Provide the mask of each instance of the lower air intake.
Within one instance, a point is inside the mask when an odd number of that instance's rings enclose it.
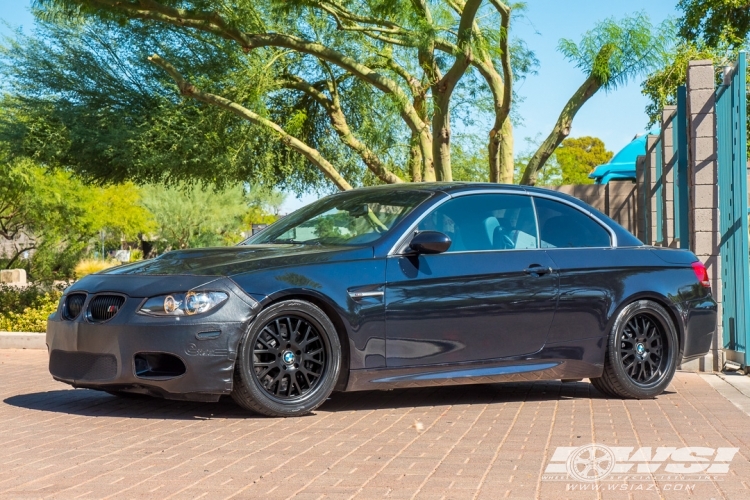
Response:
[[[107,380],[115,378],[117,374],[117,361],[114,355],[108,354],[97,354],[82,352],[72,352],[57,350],[53,350],[50,355],[49,370],[52,375],[60,378],[76,380]]]

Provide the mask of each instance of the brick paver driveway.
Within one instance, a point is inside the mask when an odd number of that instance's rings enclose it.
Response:
[[[532,383],[336,394],[312,416],[293,419],[260,418],[246,413],[229,401],[211,405],[146,399],[126,400],[93,391],[71,389],[52,380],[46,370],[47,354],[43,351],[1,350],[0,359],[0,497],[5,498],[373,498],[692,498],[750,498],[750,418],[712,389],[698,374],[679,373],[667,394],[650,401],[625,401],[603,398],[588,384]],[[739,447],[727,475],[703,481],[655,481],[651,473],[637,481],[591,483],[547,480],[545,470],[558,446],[574,447],[594,442],[612,447]]]

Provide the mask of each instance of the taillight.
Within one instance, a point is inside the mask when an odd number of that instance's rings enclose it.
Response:
[[[700,262],[693,262],[691,265],[694,272],[697,278],[701,285],[705,287],[710,289],[711,286],[708,274],[706,268],[704,264]]]

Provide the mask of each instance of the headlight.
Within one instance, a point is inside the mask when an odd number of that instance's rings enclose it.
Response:
[[[228,295],[223,292],[191,292],[184,294],[173,294],[149,298],[139,309],[138,313],[155,316],[177,316],[201,314],[207,312],[221,304],[228,299]]]

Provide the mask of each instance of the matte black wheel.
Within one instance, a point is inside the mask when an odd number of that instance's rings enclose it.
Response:
[[[621,311],[610,333],[602,377],[590,381],[600,391],[608,395],[629,398],[652,398],[663,392],[672,380],[676,369],[679,353],[679,343],[675,326],[666,310],[652,301],[642,300],[630,304]]]
[[[298,300],[291,300],[272,305],[260,313],[246,334],[239,349],[235,370],[233,397],[241,406],[268,416],[294,416],[308,413],[323,403],[333,390],[340,370],[340,343],[334,327],[329,318],[316,305]]]

